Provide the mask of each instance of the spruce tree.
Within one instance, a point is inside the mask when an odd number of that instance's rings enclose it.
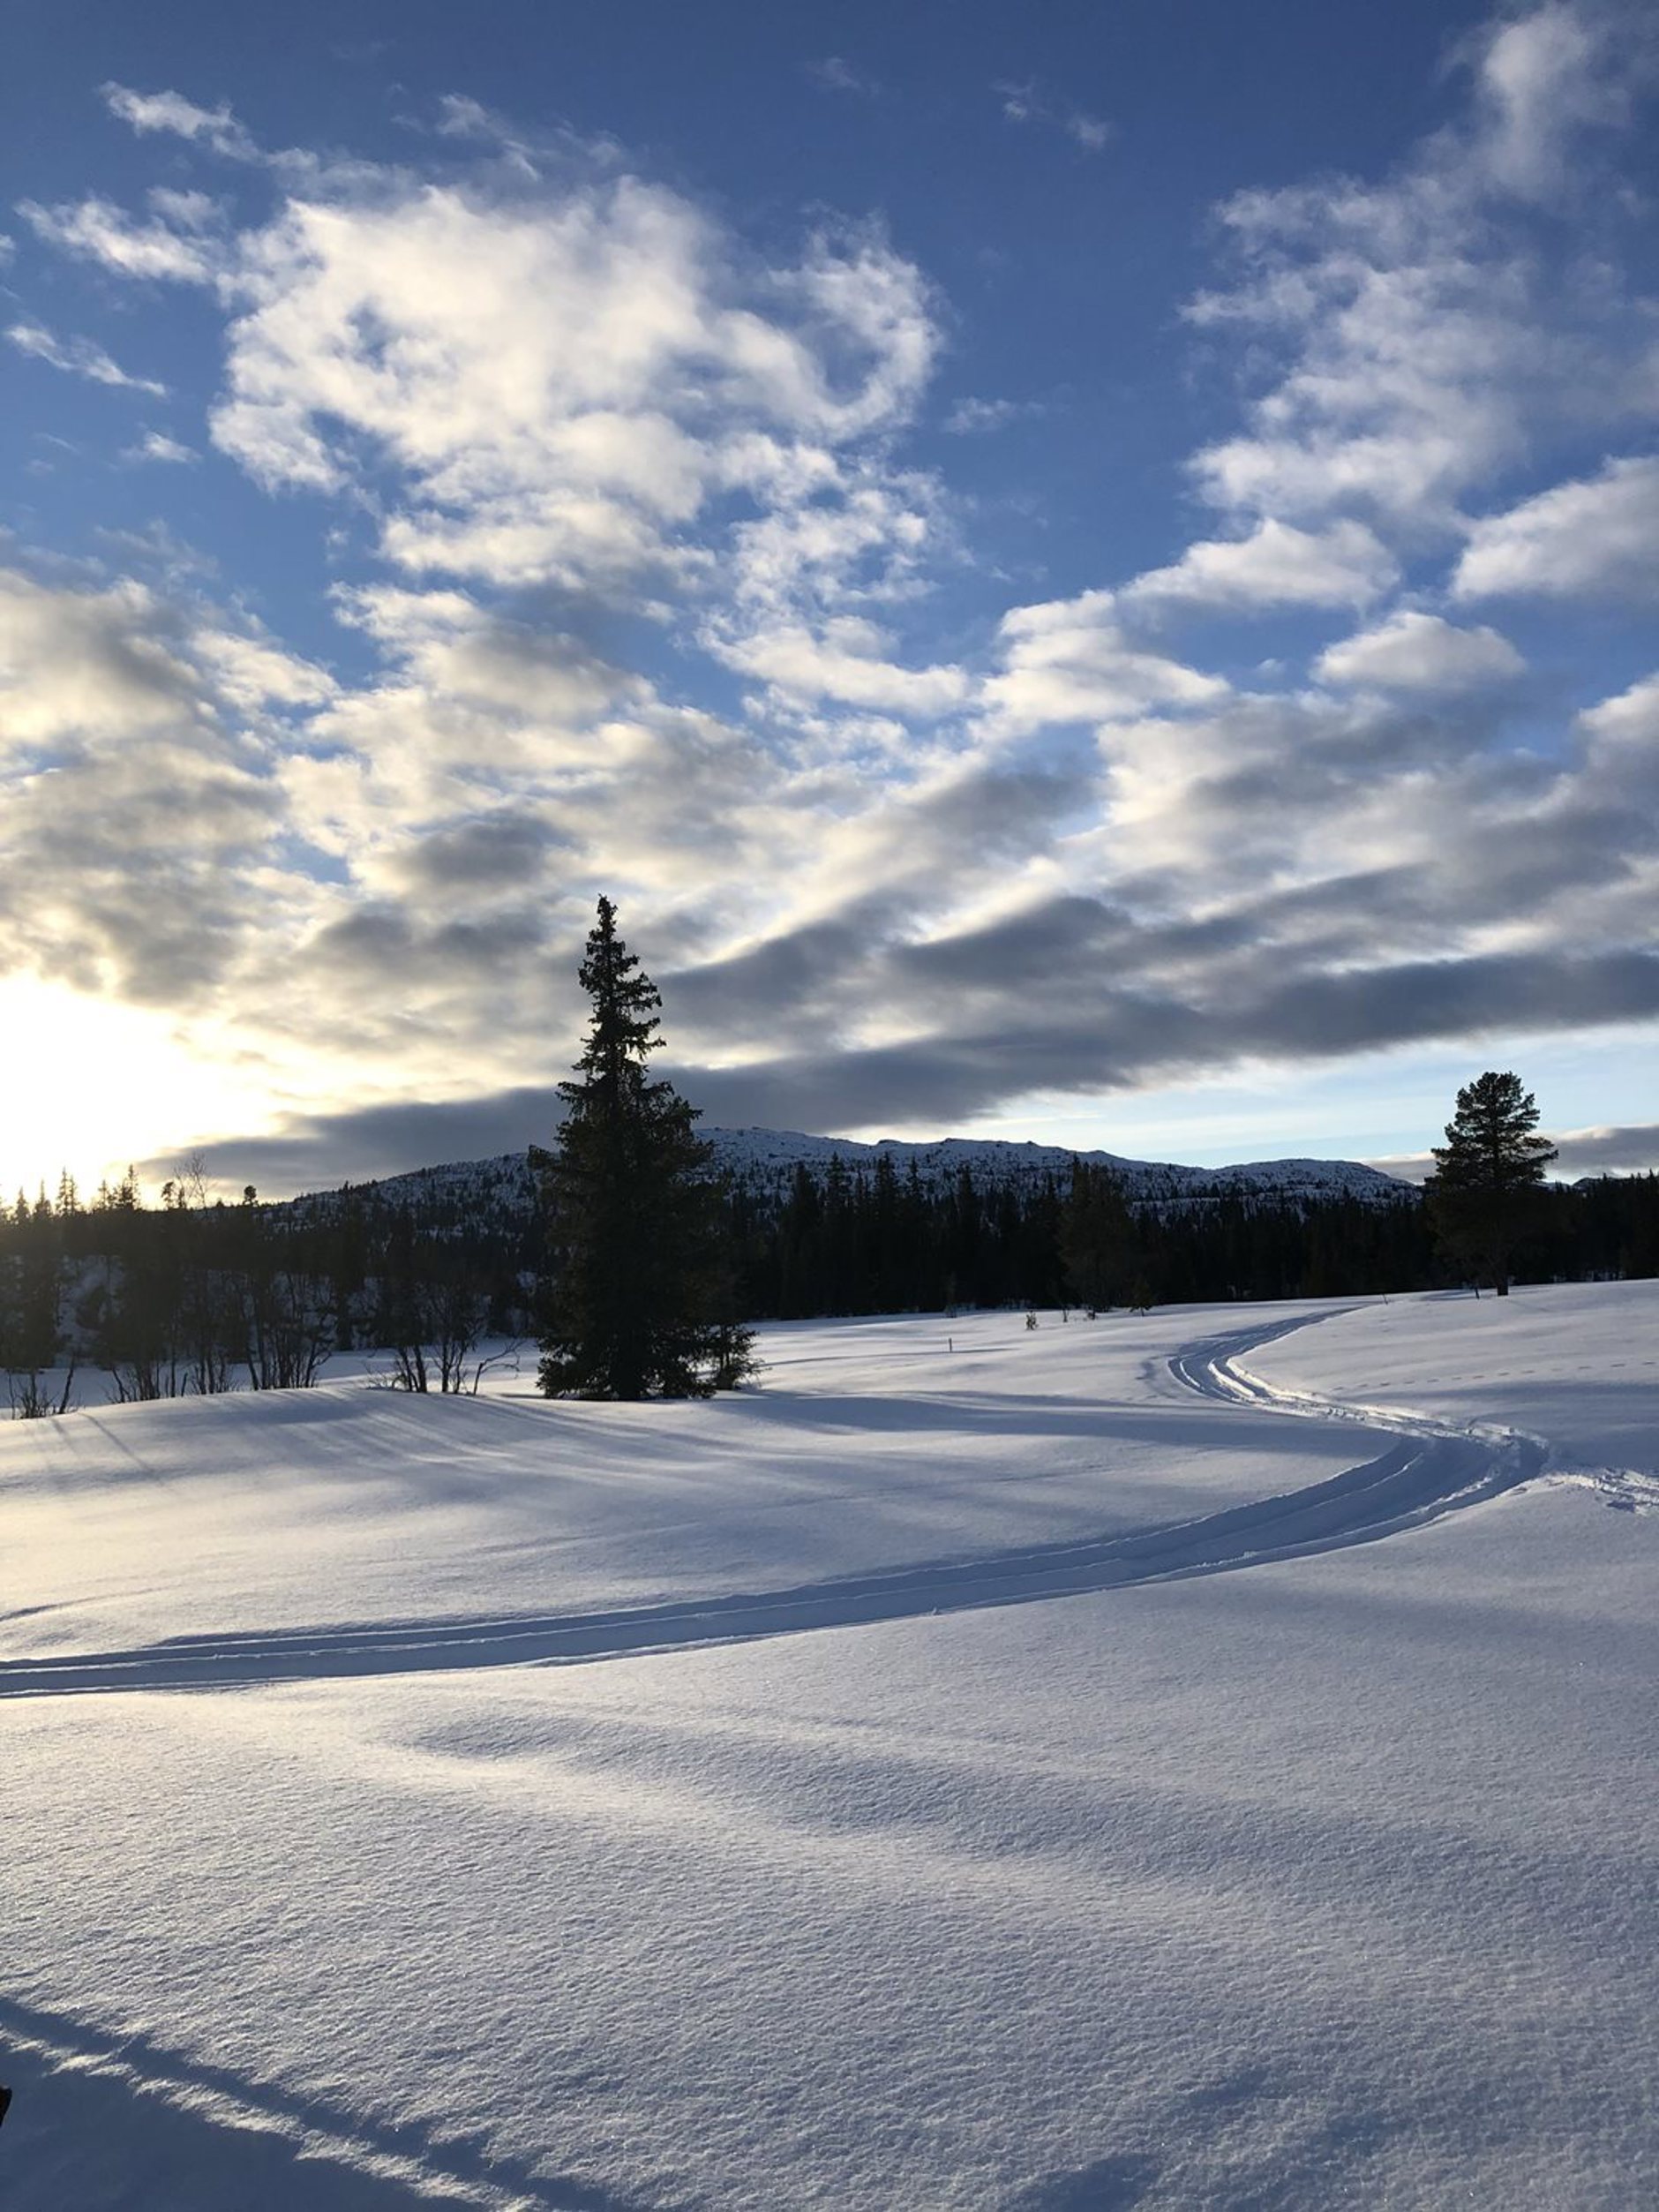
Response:
[[[1092,1312],[1111,1307],[1125,1294],[1135,1269],[1136,1233],[1120,1182],[1112,1173],[1074,1156],[1068,1192],[1060,1216],[1059,1256],[1069,1289]]]
[[[694,1133],[695,1111],[667,1082],[649,1076],[649,1055],[660,1048],[659,993],[616,932],[614,905],[602,896],[579,974],[592,1013],[574,1080],[559,1084],[567,1112],[556,1150],[532,1150],[547,1215],[552,1262],[538,1379],[544,1394],[616,1399],[697,1396],[732,1386],[754,1368],[750,1337],[727,1311],[717,1188],[711,1178],[711,1150]]]
[[[1500,1297],[1508,1294],[1513,1249],[1537,1218],[1537,1197],[1547,1165],[1558,1155],[1547,1140],[1533,1135],[1539,1116],[1533,1095],[1524,1090],[1517,1074],[1488,1071],[1458,1092],[1455,1115],[1445,1129],[1446,1145],[1432,1147],[1437,1170],[1426,1186],[1430,1217],[1438,1240],[1449,1253],[1474,1265]]]

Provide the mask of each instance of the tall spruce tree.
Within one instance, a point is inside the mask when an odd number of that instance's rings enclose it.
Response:
[[[1136,1230],[1119,1180],[1111,1172],[1074,1156],[1071,1163],[1070,1186],[1060,1215],[1059,1254],[1069,1290],[1093,1312],[1110,1307],[1126,1296],[1138,1272]]]
[[[754,1368],[750,1335],[729,1314],[711,1149],[694,1133],[696,1112],[666,1081],[649,1077],[648,1055],[660,1048],[659,993],[616,932],[614,905],[603,896],[578,975],[591,1001],[591,1019],[574,1080],[559,1084],[567,1114],[555,1151],[531,1150],[547,1214],[552,1262],[538,1379],[544,1394],[614,1399],[698,1396],[733,1386]]]
[[[1545,1168],[1558,1155],[1547,1140],[1534,1135],[1539,1115],[1535,1100],[1515,1073],[1488,1071],[1458,1092],[1455,1114],[1445,1128],[1446,1144],[1432,1148],[1437,1170],[1426,1186],[1430,1218],[1438,1240],[1448,1253],[1474,1266],[1499,1296],[1507,1296],[1515,1247],[1535,1223]]]

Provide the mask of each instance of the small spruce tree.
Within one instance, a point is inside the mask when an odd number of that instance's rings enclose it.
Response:
[[[1445,1129],[1446,1144],[1432,1148],[1437,1170],[1426,1186],[1431,1224],[1444,1250],[1475,1268],[1500,1297],[1508,1295],[1514,1250],[1537,1218],[1537,1193],[1557,1151],[1546,1140],[1534,1135],[1539,1115],[1533,1095],[1524,1090],[1517,1074],[1488,1071],[1458,1092],[1455,1115]]]
[[[579,974],[593,1009],[575,1079],[559,1085],[567,1113],[556,1150],[531,1149],[547,1215],[552,1260],[538,1381],[544,1394],[616,1399],[697,1396],[734,1386],[754,1368],[750,1335],[731,1317],[710,1150],[694,1133],[695,1111],[666,1081],[649,1078],[647,1057],[659,1048],[659,993],[616,932],[614,905],[602,896]]]

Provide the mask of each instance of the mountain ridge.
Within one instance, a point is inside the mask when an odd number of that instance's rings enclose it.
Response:
[[[1137,1160],[1102,1150],[1045,1145],[1032,1140],[950,1138],[920,1142],[886,1139],[873,1142],[753,1126],[739,1129],[708,1128],[700,1132],[713,1148],[715,1168],[758,1197],[783,1197],[799,1166],[825,1174],[835,1162],[853,1176],[875,1172],[883,1158],[907,1178],[912,1162],[923,1186],[936,1188],[967,1170],[983,1187],[1067,1177],[1073,1159],[1112,1172],[1130,1204],[1148,1210],[1233,1199],[1290,1204],[1347,1197],[1371,1205],[1400,1203],[1414,1194],[1415,1185],[1356,1162],[1300,1157],[1204,1168],[1167,1162]],[[319,1209],[345,1193],[369,1193],[393,1206],[443,1200],[486,1210],[529,1205],[535,1194],[528,1150],[476,1160],[439,1163],[401,1174],[297,1195],[285,1203],[302,1211]]]

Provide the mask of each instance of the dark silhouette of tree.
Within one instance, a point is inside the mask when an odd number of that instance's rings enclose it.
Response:
[[[1071,1293],[1094,1313],[1121,1302],[1137,1269],[1134,1227],[1117,1177],[1098,1166],[1073,1158],[1069,1187],[1060,1216],[1060,1256]]]
[[[104,1218],[106,1271],[101,1296],[87,1309],[94,1357],[108,1373],[119,1402],[146,1402],[181,1396],[185,1387],[186,1363],[177,1327],[181,1294],[179,1221],[169,1186],[159,1212],[145,1208],[135,1170],[131,1166],[116,1189],[101,1188],[97,1210]]]
[[[1499,1296],[1508,1295],[1513,1255],[1518,1244],[1538,1225],[1541,1215],[1538,1200],[1546,1167],[1558,1155],[1547,1140],[1533,1135],[1539,1116],[1533,1095],[1524,1090],[1517,1074],[1488,1071],[1458,1092],[1455,1114],[1445,1128],[1446,1144],[1432,1148],[1437,1168],[1427,1186],[1428,1203],[1438,1241],[1451,1254],[1473,1265]]]
[[[482,1268],[466,1253],[443,1243],[418,1244],[413,1216],[405,1209],[395,1224],[379,1278],[380,1298],[372,1318],[372,1334],[393,1355],[393,1387],[420,1394],[459,1395],[469,1388],[476,1394],[483,1372],[492,1362],[478,1351],[489,1316],[490,1301]]]
[[[648,1056],[661,1047],[658,992],[616,932],[614,905],[602,896],[579,974],[591,1002],[591,1018],[574,1080],[560,1084],[567,1116],[554,1152],[533,1151],[547,1211],[552,1263],[538,1380],[545,1394],[634,1400],[650,1395],[700,1396],[737,1383],[754,1366],[749,1336],[732,1317],[724,1226],[709,1148],[694,1133],[694,1110],[666,1082],[649,1076]]]
[[[63,1328],[65,1270],[62,1221],[42,1193],[32,1208],[20,1193],[0,1246],[0,1359],[9,1410],[19,1418],[37,1418],[65,1411],[71,1400],[76,1361],[73,1340]],[[67,1370],[51,1373],[66,1355]]]

